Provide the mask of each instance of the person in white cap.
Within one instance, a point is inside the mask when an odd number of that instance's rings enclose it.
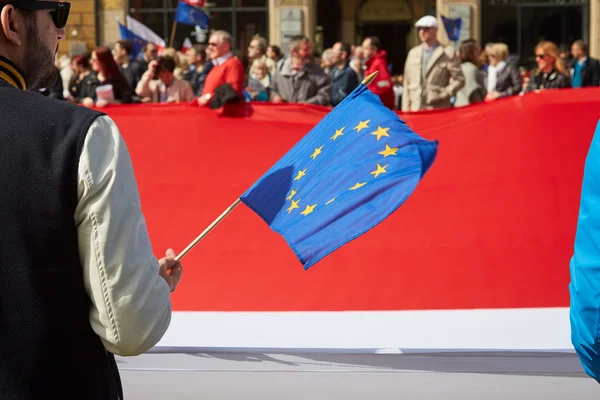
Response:
[[[410,50],[407,57],[404,72],[404,84],[402,100],[402,111],[413,111],[444,108],[451,107],[451,99],[464,85],[465,80],[460,67],[460,60],[452,46],[443,46],[437,41],[438,21],[434,16],[424,16],[415,23],[422,44]]]

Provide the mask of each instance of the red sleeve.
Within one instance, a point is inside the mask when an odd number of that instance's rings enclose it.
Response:
[[[226,72],[225,82],[230,84],[241,97],[242,91],[244,86],[244,82],[245,74],[244,68],[240,60],[236,59],[235,58],[235,62],[232,62]]]
[[[378,73],[373,82],[368,86],[374,94],[381,95],[388,91],[393,90],[391,76],[387,67],[386,63],[381,60],[374,60],[373,70],[378,72]]]

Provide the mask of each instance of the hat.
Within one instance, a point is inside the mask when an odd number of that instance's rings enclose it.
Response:
[[[415,23],[415,27],[417,28],[421,27],[428,28],[432,27],[437,28],[439,27],[437,19],[432,16],[428,15],[421,18]]]

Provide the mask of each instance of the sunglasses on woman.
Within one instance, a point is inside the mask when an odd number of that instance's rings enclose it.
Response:
[[[65,27],[68,19],[70,8],[70,3],[66,2],[45,1],[25,0],[17,0],[13,1],[9,1],[5,3],[0,3],[0,8],[6,5],[11,5],[17,9],[20,9],[25,11],[52,10],[50,13],[54,24],[57,29],[61,29]]]

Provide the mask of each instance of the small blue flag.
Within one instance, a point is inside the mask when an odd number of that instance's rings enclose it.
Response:
[[[176,11],[175,18],[176,22],[179,23],[191,25],[196,25],[203,29],[206,29],[208,25],[208,16],[204,13],[202,9],[195,7],[185,3],[186,2],[179,1]]]
[[[600,122],[596,128],[595,134],[590,147],[585,164],[578,222],[574,247],[574,254],[570,262],[570,271],[571,281],[569,286],[570,294],[570,310],[571,340],[585,372],[600,383],[600,234]]]
[[[147,41],[138,36],[130,30],[125,26],[118,22],[120,34],[122,40],[129,40],[132,44],[133,48],[132,57],[135,58],[142,50]]]
[[[456,19],[446,17],[442,15],[441,17],[448,37],[450,41],[455,41],[459,40],[462,23],[462,18],[454,18]]]
[[[378,96],[361,84],[239,198],[255,212],[276,232],[282,235],[306,269],[346,243],[363,234],[381,222],[404,202],[414,190],[436,157],[438,142],[425,140],[412,131],[397,115],[382,104]]]

